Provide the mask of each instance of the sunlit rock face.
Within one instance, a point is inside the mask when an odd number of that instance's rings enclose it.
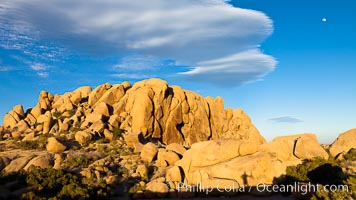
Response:
[[[170,86],[163,80],[154,78],[135,83],[132,87],[128,82],[112,85],[108,83],[99,86],[92,90],[89,86],[81,87],[72,92],[68,92],[62,95],[55,95],[42,91],[39,98],[38,103],[35,107],[24,112],[22,106],[17,106],[6,114],[4,121],[4,128],[13,129],[20,126],[23,132],[29,132],[33,129],[45,133],[53,133],[78,128],[92,134],[103,135],[105,131],[107,136],[115,129],[120,129],[127,133],[136,133],[141,132],[144,138],[158,140],[164,144],[179,143],[187,146],[200,141],[232,138],[259,144],[265,143],[265,139],[261,136],[247,114],[243,110],[239,109],[224,108],[224,103],[221,97],[214,98],[210,97],[205,98],[189,90],[185,90],[178,86]]]

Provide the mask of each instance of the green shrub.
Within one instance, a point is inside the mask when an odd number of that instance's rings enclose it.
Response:
[[[113,139],[120,139],[118,138],[123,137],[124,132],[125,131],[119,128],[113,128]]]
[[[78,199],[83,196],[86,199],[93,199],[97,198],[104,199],[109,197],[109,189],[106,184],[96,185],[89,185],[83,184],[82,180],[76,175],[62,170],[56,170],[52,168],[47,168],[43,169],[38,167],[30,167],[30,168],[26,177],[26,184],[29,186],[35,186],[38,190],[28,192],[22,195],[22,199],[43,199],[45,196],[45,199],[53,198],[54,199]]]
[[[52,116],[55,118],[58,118],[56,119],[60,118],[61,114],[62,116],[62,113],[58,111],[54,111],[56,112],[53,112]]]
[[[133,195],[134,194],[140,191],[145,191],[145,187],[141,185],[139,184],[141,183],[137,183],[133,185],[129,190],[129,194]]]
[[[292,183],[297,181],[301,182],[305,182],[309,181],[313,183],[336,182],[340,182],[344,178],[343,176],[342,169],[337,165],[335,161],[330,160],[326,160],[322,158],[314,158],[316,159],[306,161],[302,164],[295,166],[291,166],[287,167],[286,174],[287,182]]]
[[[70,132],[71,132],[75,133],[79,131],[83,131],[84,129],[77,127],[72,127],[70,128]]]
[[[286,177],[287,184],[292,184],[295,182],[309,182],[320,185],[319,190],[315,193],[313,195],[311,199],[315,200],[319,200],[346,199],[356,199],[356,178],[343,173],[342,169],[337,165],[336,161],[332,160],[327,160],[320,158],[315,159],[306,161],[305,163],[295,166],[291,166],[287,168],[287,172]],[[348,154],[352,159],[355,153],[350,151]],[[324,189],[325,185],[332,185],[334,188],[329,187]],[[337,191],[329,190],[332,189]]]
[[[68,167],[72,168],[83,167],[84,167],[84,168],[89,166],[92,161],[90,158],[86,158],[76,157],[78,158],[73,158],[67,161],[68,163],[67,162]]]
[[[347,160],[352,161],[356,161],[356,149],[352,148],[348,153],[344,155],[344,159]]]
[[[31,150],[35,149],[40,150],[45,150],[46,148],[47,140],[49,137],[53,137],[53,134],[43,134],[38,137],[38,138],[34,140],[20,141],[18,145],[19,147],[20,148],[26,150]]]
[[[336,191],[324,190],[320,190],[315,193],[312,197],[311,200],[329,200],[340,199],[351,200],[356,199],[356,178],[354,177],[350,177],[343,182],[344,185],[342,189]],[[344,187],[347,186],[346,188]]]

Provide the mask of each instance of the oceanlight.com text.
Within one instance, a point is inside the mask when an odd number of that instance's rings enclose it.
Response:
[[[196,183],[191,185],[183,183],[178,183],[178,192],[188,192],[203,193],[208,194],[214,191],[223,193],[236,192],[247,193],[252,191],[252,190],[263,193],[267,192],[270,193],[275,193],[296,192],[305,195],[309,193],[313,193],[319,191],[319,192],[326,191],[334,192],[339,191],[344,191],[348,192],[349,190],[348,185],[324,185],[308,183],[301,183],[297,182],[293,184],[276,185],[266,184],[262,182],[259,183],[255,186],[240,186],[238,182],[235,182],[227,184],[222,181],[217,183],[216,185],[212,185],[201,183]]]

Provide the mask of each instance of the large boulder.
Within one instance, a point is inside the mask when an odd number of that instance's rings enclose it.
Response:
[[[48,167],[53,166],[53,156],[50,154],[43,154],[45,155],[40,155],[36,157],[29,161],[25,167],[23,169],[27,171],[31,166],[37,166],[43,168],[44,168]]]
[[[31,154],[26,154],[28,155],[24,155],[13,160],[4,168],[2,172],[5,173],[7,173],[16,172],[24,168],[28,162],[35,156]]]
[[[282,136],[278,137],[273,140],[270,143],[260,146],[260,151],[270,152],[274,154],[279,159],[285,161],[304,159],[309,159],[317,157],[321,157],[326,159],[328,158],[328,154],[322,147],[318,142],[315,134],[296,134],[298,135]]]
[[[208,141],[194,143],[191,148],[184,153],[183,158],[175,163],[175,165],[180,167],[184,170],[185,180],[189,186],[198,183],[202,183],[204,189],[204,186],[221,187],[228,187],[237,188],[244,185],[255,185],[261,182],[268,184],[273,182],[273,178],[280,176],[286,167],[285,164],[278,160],[272,153],[266,152],[257,152],[258,149],[255,143],[251,142],[243,141],[236,139],[224,139],[226,140]],[[169,179],[174,179],[170,173]],[[178,174],[177,169],[175,174]]]
[[[103,84],[94,89],[89,95],[88,100],[88,102],[90,106],[94,106],[107,90],[110,89],[111,85],[108,83],[104,84]]]
[[[13,110],[10,111],[4,116],[3,127],[8,128],[14,128],[20,120],[24,118],[25,116],[23,109],[24,108],[20,105],[16,105],[13,109]]]
[[[176,165],[181,166],[185,169],[193,169],[208,166],[214,165],[220,163],[225,162],[239,156],[243,156],[253,154],[257,152],[257,147],[254,143],[241,141],[237,139],[223,139],[225,140],[207,141],[194,143],[190,149],[184,153],[183,158],[176,163]]]
[[[339,135],[338,137],[332,144],[329,151],[330,151],[331,156],[335,157],[339,155],[341,153],[347,153],[350,149],[355,148],[356,148],[356,128],[345,132]]]

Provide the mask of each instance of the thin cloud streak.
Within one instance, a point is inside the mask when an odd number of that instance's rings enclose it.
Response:
[[[303,120],[289,116],[280,116],[282,117],[277,117],[268,119],[268,121],[276,123],[299,123],[303,122]]]

